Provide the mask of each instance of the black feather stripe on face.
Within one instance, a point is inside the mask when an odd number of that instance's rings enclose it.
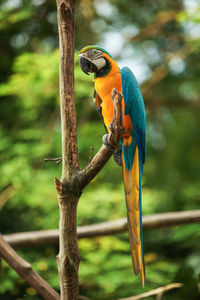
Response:
[[[85,57],[83,56],[79,56],[79,64],[83,72],[87,74],[88,76],[90,71],[90,73],[92,73],[97,72],[95,71],[99,71],[98,70],[97,66]]]
[[[94,77],[96,78],[100,77],[104,77],[109,73],[111,69],[111,65],[108,60],[104,57],[104,58],[106,61],[106,63],[104,67],[100,69],[96,72],[95,71]]]

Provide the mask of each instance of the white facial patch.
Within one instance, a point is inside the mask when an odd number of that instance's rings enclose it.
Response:
[[[91,62],[97,66],[98,70],[99,70],[106,65],[106,61],[105,58],[101,57],[99,58],[94,60],[90,60]]]
[[[106,65],[106,60],[103,56],[102,58],[102,51],[95,49],[91,49],[87,51],[87,52],[79,54],[79,56],[83,56],[83,57],[87,58],[87,60],[94,64],[95,64],[98,69],[99,70]]]

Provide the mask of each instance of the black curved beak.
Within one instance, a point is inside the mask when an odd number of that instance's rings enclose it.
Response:
[[[85,57],[83,57],[80,53],[79,58],[79,64],[83,72],[87,74],[88,75],[90,74],[88,73],[93,73],[98,71],[98,70],[97,66]]]

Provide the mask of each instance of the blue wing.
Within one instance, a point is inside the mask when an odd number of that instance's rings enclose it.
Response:
[[[145,268],[143,258],[143,251],[142,216],[142,198],[141,175],[146,154],[145,121],[145,110],[143,98],[139,86],[135,77],[129,68],[125,67],[121,71],[122,92],[125,103],[125,115],[129,115],[131,119],[133,130],[131,133],[132,137],[132,141],[130,145],[126,146],[123,143],[123,138],[121,142],[123,153],[123,176],[125,191],[129,229],[129,235],[131,248],[131,252],[134,270],[136,275],[140,273],[142,284],[144,287],[145,275]]]
[[[134,75],[131,70],[127,67],[125,67],[121,69],[121,73],[122,91],[125,103],[125,115],[129,115],[131,119],[132,125],[133,127],[135,140],[139,150],[139,155],[141,168],[143,168],[143,165],[145,161],[146,153],[146,134],[145,130],[146,126],[145,117],[145,110],[144,103],[140,88]]]

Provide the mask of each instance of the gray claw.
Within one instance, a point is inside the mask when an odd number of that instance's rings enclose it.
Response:
[[[108,146],[107,139],[108,134],[104,134],[106,135],[103,135],[102,140],[103,144],[111,151],[114,151],[116,149],[112,148],[109,144]]]
[[[113,154],[114,160],[119,166],[122,166],[122,150],[121,145],[116,149],[115,150]]]

